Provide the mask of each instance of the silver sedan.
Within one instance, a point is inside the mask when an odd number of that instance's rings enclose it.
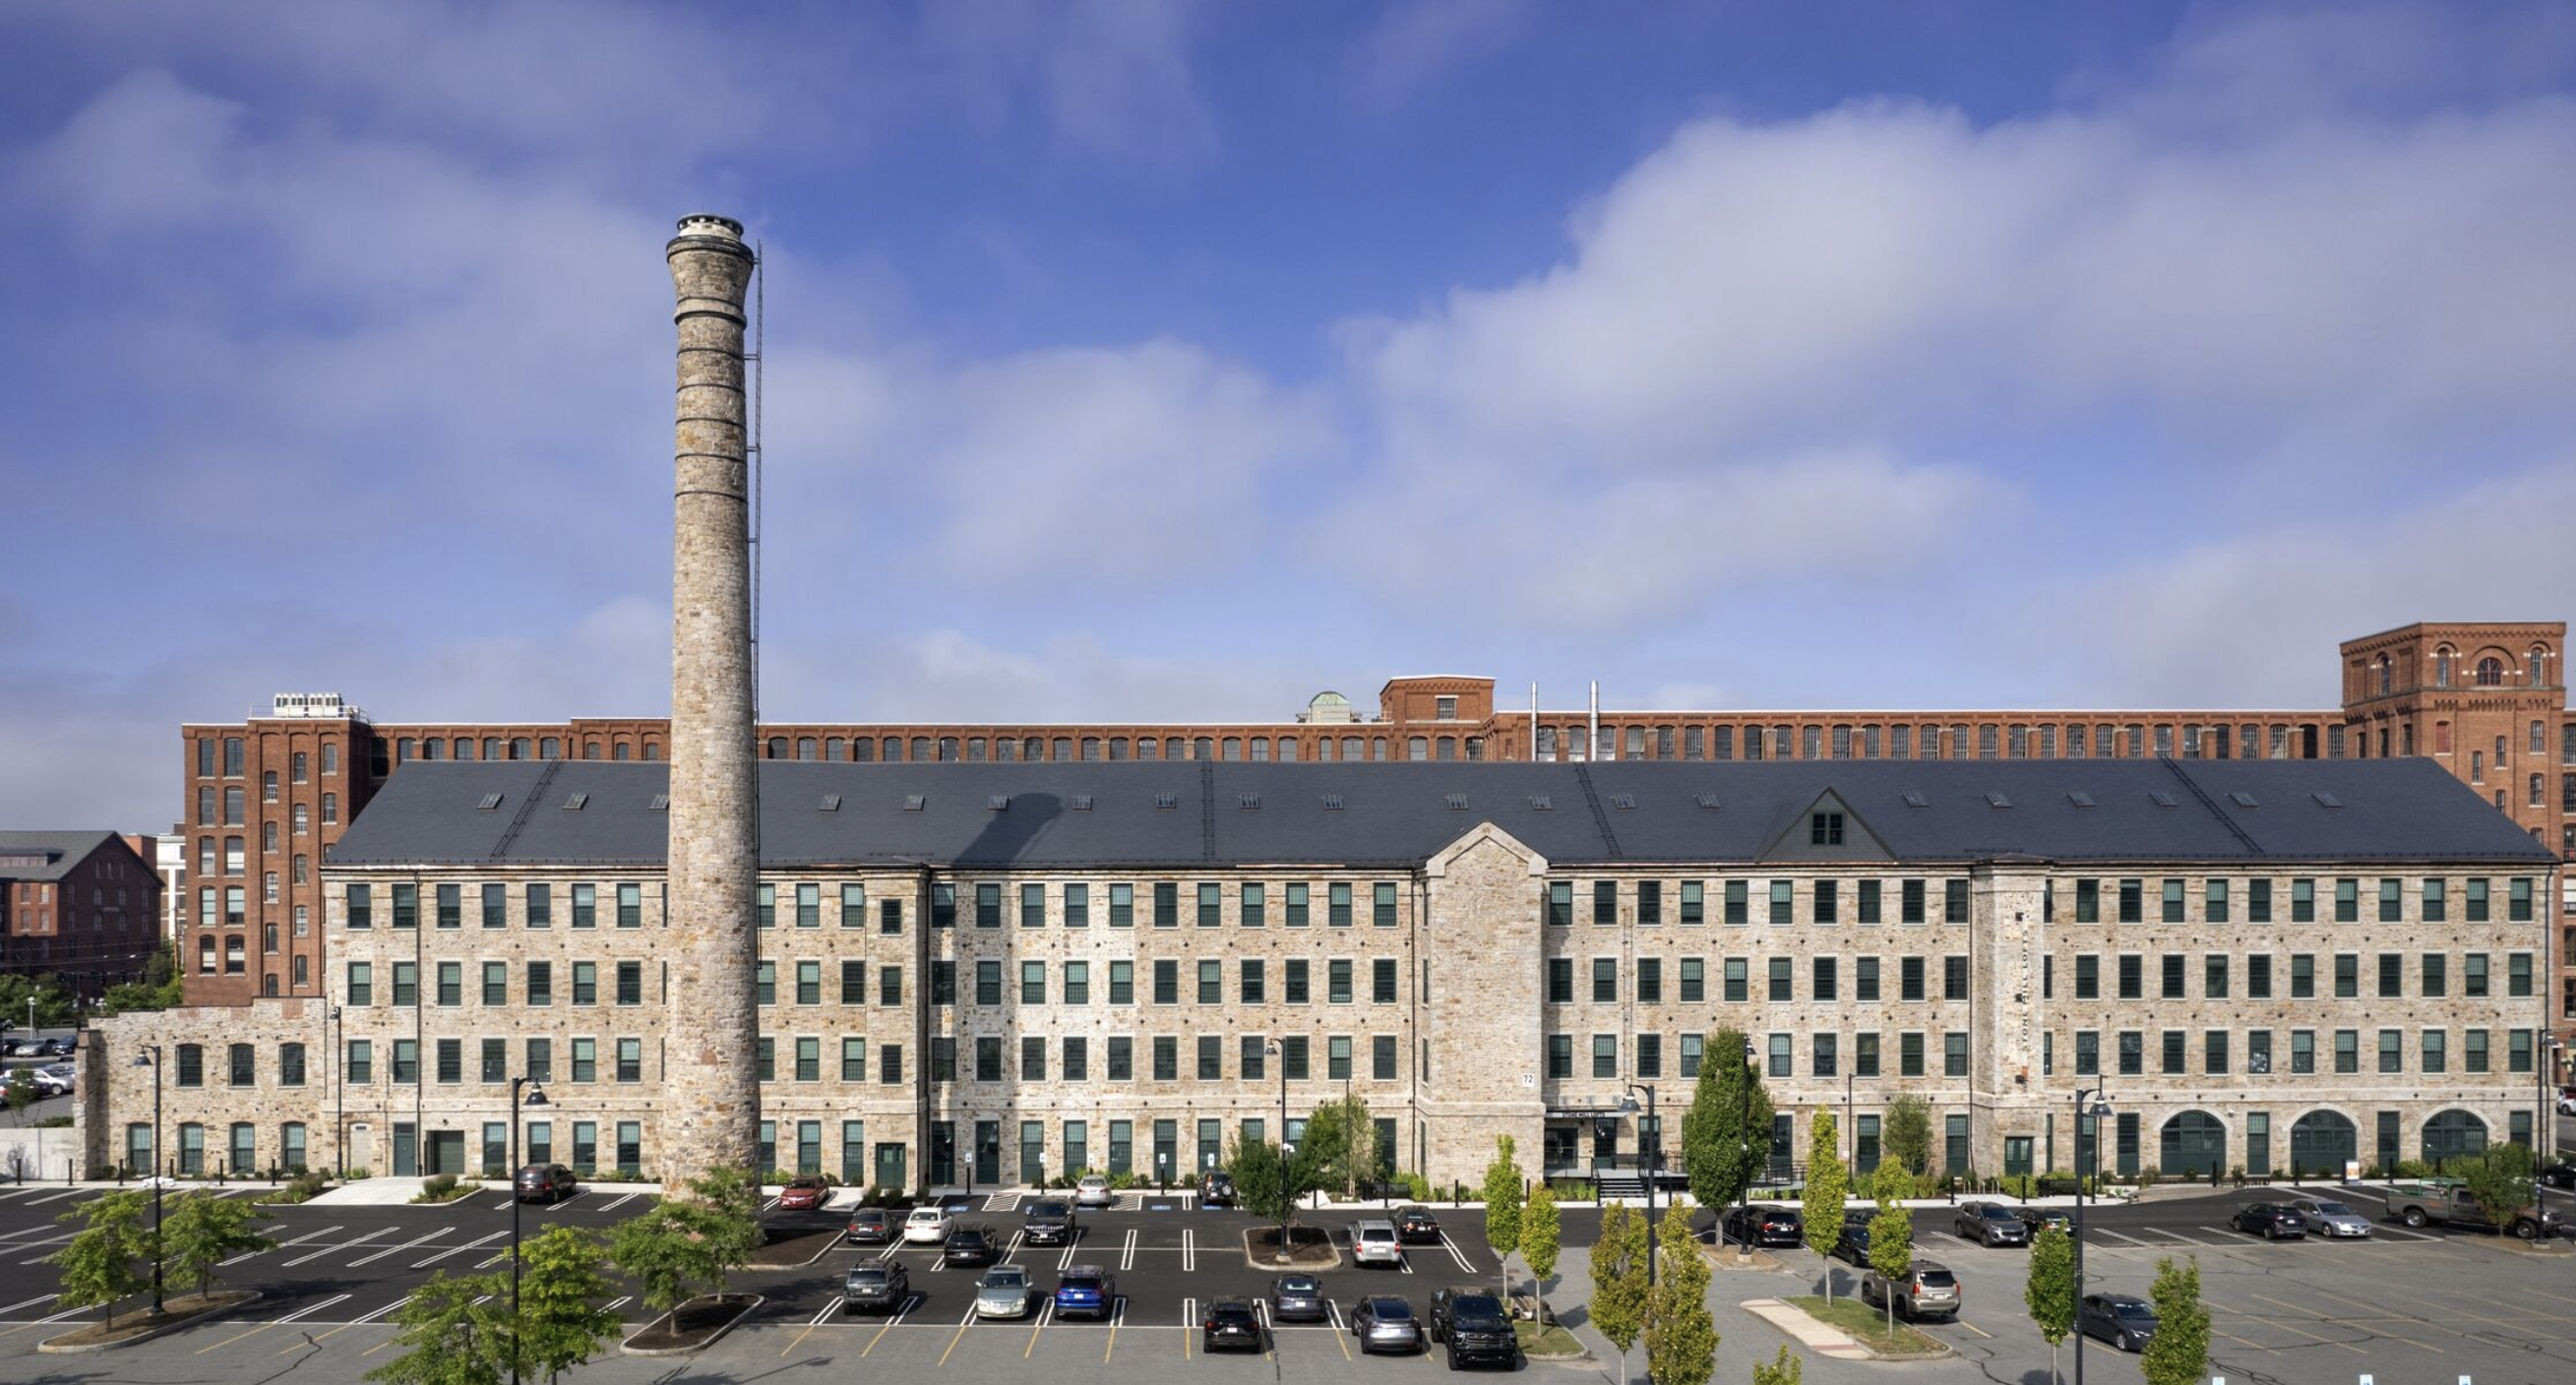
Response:
[[[2299,1199],[2290,1204],[2291,1210],[2297,1214],[2311,1233],[2330,1238],[2368,1238],[2371,1233],[2369,1222],[2347,1205],[2336,1201],[2312,1199]]]

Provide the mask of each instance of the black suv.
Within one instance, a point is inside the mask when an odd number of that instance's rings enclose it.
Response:
[[[579,1189],[573,1170],[561,1164],[531,1164],[519,1168],[514,1179],[514,1196],[520,1202],[541,1201],[552,1204],[577,1193]]]
[[[1497,1296],[1479,1287],[1451,1287],[1436,1291],[1429,1302],[1429,1334],[1432,1340],[1447,1347],[1449,1369],[1459,1369],[1474,1360],[1499,1362],[1509,1369],[1516,1362],[1518,1350],[1516,1333]]]
[[[1078,1221],[1071,1203],[1058,1199],[1033,1201],[1027,1205],[1023,1230],[1026,1242],[1031,1245],[1062,1245],[1074,1240],[1078,1232]]]
[[[1262,1346],[1262,1328],[1251,1301],[1237,1297],[1224,1297],[1210,1303],[1201,1324],[1203,1350],[1212,1352],[1221,1347],[1234,1347],[1258,1351]]]
[[[1800,1211],[1791,1208],[1756,1204],[1730,1210],[1725,1217],[1724,1237],[1740,1244],[1795,1247],[1803,1240],[1803,1220]]]
[[[1220,1172],[1207,1172],[1200,1176],[1197,1189],[1199,1205],[1204,1208],[1233,1208],[1236,1204],[1236,1191],[1231,1175]]]
[[[993,1235],[981,1225],[959,1225],[950,1231],[943,1244],[942,1261],[944,1265],[985,1267],[993,1264],[997,1258]]]
[[[1428,1208],[1417,1204],[1406,1204],[1396,1208],[1391,1219],[1397,1229],[1399,1244],[1437,1244],[1443,1240],[1440,1225]]]
[[[2259,1234],[2268,1239],[2303,1239],[2306,1234],[2305,1218],[2292,1208],[2270,1203],[2247,1204],[2231,1217],[2230,1226],[2239,1231]]]

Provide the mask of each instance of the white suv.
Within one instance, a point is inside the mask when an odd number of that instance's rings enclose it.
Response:
[[[1115,1205],[1116,1197],[1108,1177],[1098,1174],[1091,1174],[1081,1178],[1078,1183],[1075,1196],[1075,1203],[1078,1208],[1110,1208]]]
[[[1401,1266],[1404,1262],[1404,1251],[1396,1229],[1391,1221],[1375,1219],[1352,1223],[1348,1231],[1354,1262],[1359,1265],[1380,1264]]]

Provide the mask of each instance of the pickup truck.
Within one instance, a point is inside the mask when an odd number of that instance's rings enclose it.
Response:
[[[2560,1223],[2556,1213],[2543,1213],[2534,1205],[2518,1209],[2503,1228],[2496,1225],[2463,1188],[2435,1185],[2398,1185],[2392,1188],[2388,1203],[2389,1215],[2415,1229],[2431,1223],[2442,1223],[2468,1229],[2492,1231],[2505,1230],[2525,1241],[2555,1236]]]

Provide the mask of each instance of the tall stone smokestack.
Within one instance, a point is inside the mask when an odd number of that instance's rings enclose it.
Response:
[[[670,1186],[723,1165],[751,1169],[757,1157],[759,1118],[754,910],[757,869],[744,355],[746,290],[755,264],[739,223],[717,215],[683,217],[666,253],[676,292],[677,368],[675,451],[674,613],[668,820],[668,1004],[662,1164]]]

